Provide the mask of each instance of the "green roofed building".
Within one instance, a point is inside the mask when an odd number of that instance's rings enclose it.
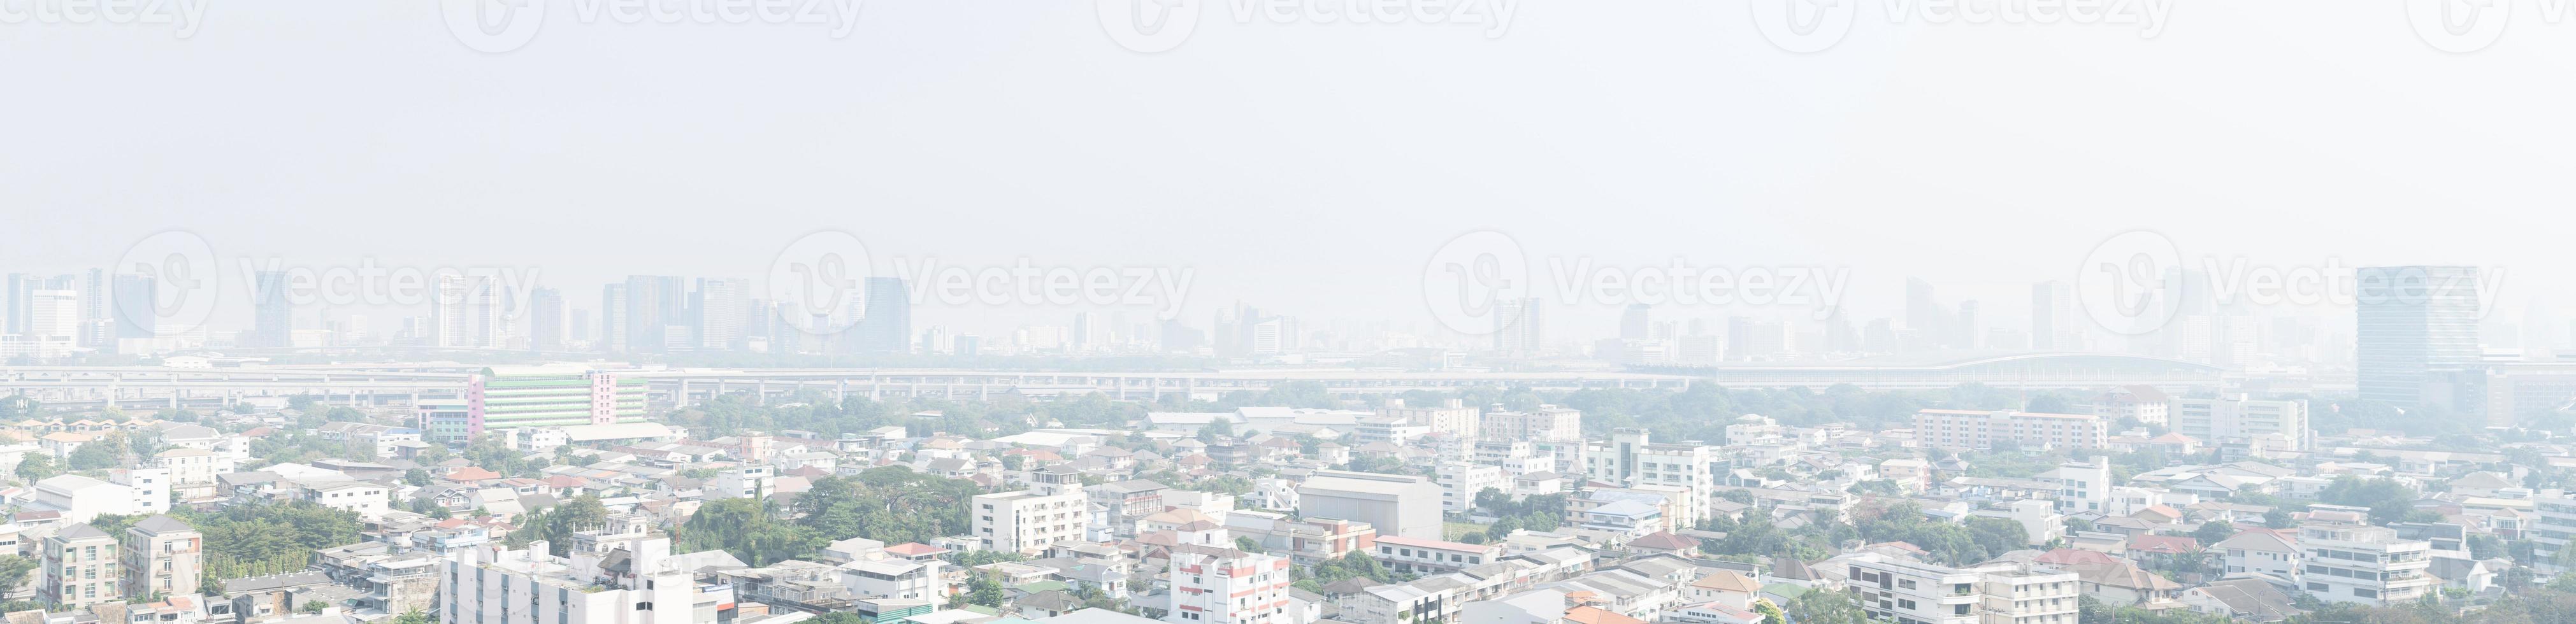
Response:
[[[489,367],[469,380],[463,411],[455,410],[453,405],[423,404],[421,429],[432,438],[444,441],[467,440],[486,431],[538,427],[631,423],[644,421],[646,386],[643,379],[621,379],[613,373],[576,366]]]

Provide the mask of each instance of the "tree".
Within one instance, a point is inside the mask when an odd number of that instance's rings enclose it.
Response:
[[[987,572],[977,572],[971,578],[968,584],[968,590],[964,595],[967,603],[989,607],[999,607],[1007,596],[995,573]]]
[[[413,468],[406,471],[404,476],[404,480],[406,484],[418,487],[425,487],[431,484],[431,476],[427,470],[420,468]]]
[[[56,463],[52,456],[40,453],[30,453],[24,455],[21,461],[15,470],[16,476],[31,483],[60,474],[62,470]]]
[[[1242,551],[1249,553],[1265,553],[1266,549],[1262,548],[1260,544],[1248,536],[1236,536],[1235,541],[1236,549]]]
[[[37,565],[37,561],[23,557],[11,555],[12,556],[0,556],[0,591],[14,592],[18,588],[25,586],[30,573]]]
[[[1786,620],[1781,608],[1774,604],[1768,599],[1757,599],[1752,605],[1755,612],[1763,617],[1763,624],[1785,624]]]
[[[2296,526],[2296,521],[2289,510],[2279,508],[2275,508],[2263,513],[2265,528],[2276,529],[2284,529]]]
[[[112,442],[110,437],[103,437],[79,446],[66,457],[67,462],[72,470],[86,470],[111,468],[119,466],[123,459],[124,444],[121,438],[116,438]]]
[[[318,614],[323,612],[327,607],[327,603],[320,600],[309,600],[301,605],[299,609],[302,613],[309,614]]]
[[[1858,607],[1849,593],[1835,590],[1819,590],[1809,592],[1791,601],[1782,611],[1785,620],[1799,624],[1865,624],[1869,622],[1866,614]]]
[[[2192,532],[2191,536],[2198,541],[2205,547],[2216,544],[2234,535],[2237,531],[2233,526],[2225,522],[2212,521],[2204,523]]]

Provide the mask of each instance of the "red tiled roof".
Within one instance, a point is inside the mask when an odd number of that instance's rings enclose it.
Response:
[[[446,475],[442,478],[452,481],[476,481],[498,479],[503,476],[493,471],[472,466],[467,466]]]

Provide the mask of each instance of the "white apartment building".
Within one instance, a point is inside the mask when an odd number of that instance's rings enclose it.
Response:
[[[1824,565],[1841,566],[1847,574],[1846,587],[1873,621],[1889,621],[1904,624],[2074,624],[2077,619],[2081,576],[2045,567],[2029,568],[2003,563],[1966,568],[1956,568],[1877,553],[1850,553],[1830,560]]]
[[[2296,583],[2301,582],[2302,556],[2301,551],[2294,538],[2267,531],[2250,531],[2244,531],[2210,546],[2211,550],[2219,552],[2223,559],[2223,577],[2232,578],[2261,575]]]
[[[298,493],[298,497],[324,507],[357,513],[362,518],[373,519],[382,517],[390,508],[389,488],[369,482],[355,481],[317,482],[302,486]]]
[[[1512,491],[1512,481],[1499,466],[1447,462],[1439,465],[1436,471],[1438,482],[1441,489],[1441,508],[1444,513],[1463,514],[1473,509],[1475,495],[1487,488],[1496,489],[1506,494]]]
[[[1718,476],[1726,469],[1721,447],[1687,443],[1654,443],[1647,429],[1616,429],[1609,440],[1589,443],[1584,448],[1580,465],[1583,475],[1591,479],[1631,487],[1663,486],[1682,490],[1688,499],[1696,502],[1690,513],[1677,515],[1694,518],[1706,515],[1702,510],[1717,500]]]
[[[2431,564],[2431,545],[2425,541],[2400,539],[2390,527],[2312,524],[2302,527],[2297,544],[2302,550],[2301,587],[2321,601],[2381,605],[2411,602],[2433,591],[2439,580],[2426,573]]]
[[[898,558],[859,559],[841,566],[843,586],[859,597],[911,599],[939,602],[946,598],[946,584],[940,573],[945,562],[935,558],[916,560]]]
[[[2089,461],[2066,463],[2041,478],[2059,483],[2056,501],[2057,510],[2062,513],[2101,512],[2109,509],[2115,495],[2107,457],[2096,457]]]
[[[1529,412],[1504,410],[1498,405],[1482,414],[1479,438],[1495,440],[1526,440],[1536,442],[1554,442],[1577,443],[1582,442],[1581,411],[1552,405],[1541,405]]]
[[[1375,541],[1372,556],[1398,572],[1422,575],[1452,572],[1483,565],[1504,556],[1503,544],[1469,544],[1457,542],[1399,537],[1378,537]]]
[[[778,472],[775,467],[766,465],[748,465],[726,470],[718,474],[709,487],[709,495],[720,498],[764,498],[776,492],[775,480]]]
[[[2315,449],[2314,433],[2310,426],[2307,403],[2302,400],[2252,400],[2242,393],[2215,399],[2177,399],[2172,406],[2173,431],[2215,445],[2227,442],[2243,442],[2262,447],[2277,447],[2281,450],[2297,451]]]
[[[1401,419],[1413,425],[1428,427],[1430,434],[1444,434],[1454,438],[1467,439],[1481,435],[1480,409],[1465,406],[1461,399],[1449,399],[1440,407],[1421,408],[1405,407],[1401,399],[1391,399],[1376,411],[1377,416]]]
[[[60,605],[65,608],[76,609],[103,602],[121,602],[119,539],[83,522],[66,526],[40,543],[40,565],[36,579],[36,597],[41,602]]]
[[[2089,414],[2049,414],[2003,410],[1999,411],[1923,409],[1912,418],[1917,440],[1926,445],[1945,448],[1989,449],[1998,441],[2010,441],[2024,448],[2105,448],[2108,437],[2107,425],[2100,417]]]
[[[1031,488],[1023,491],[978,495],[970,500],[970,535],[979,540],[981,548],[1033,555],[1060,541],[1085,541],[1091,515],[1088,502],[1077,473],[1068,468],[1051,467],[1031,472]]]
[[[2115,424],[2125,418],[2133,418],[2147,425],[2162,425],[2168,423],[2172,400],[2169,394],[2153,386],[2127,386],[2100,396],[2095,399],[2093,414]]]
[[[1294,573],[1287,558],[1264,554],[1248,553],[1231,548],[1227,531],[1220,527],[1202,526],[1196,530],[1185,528],[1178,535],[1180,543],[1172,548],[1168,569],[1171,588],[1171,604],[1164,621],[1180,624],[1291,624],[1289,587]]]
[[[460,549],[447,555],[439,588],[443,622],[505,624],[688,624],[693,621],[695,601],[693,577],[669,551],[670,543],[665,537],[624,541],[611,548],[626,550],[622,571],[604,567],[610,553],[573,549],[566,558],[552,556],[546,541],[532,542],[527,550],[511,551],[495,546]]]

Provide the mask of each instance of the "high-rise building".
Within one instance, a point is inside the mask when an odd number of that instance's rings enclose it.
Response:
[[[113,287],[110,306],[113,310],[110,334],[116,351],[122,353],[138,353],[152,348],[150,341],[155,337],[159,315],[156,309],[156,280],[149,275],[117,274],[113,278]]]
[[[2360,397],[2406,406],[2455,405],[2469,399],[2454,390],[2463,374],[2482,358],[2478,334],[2478,275],[2476,267],[2452,266],[2361,267],[2357,280],[2357,381]]]
[[[749,310],[749,280],[738,278],[700,278],[697,283],[697,292],[692,295],[698,323],[696,348],[714,350],[734,349],[746,336],[746,315]]]
[[[2075,299],[2070,285],[2062,281],[2043,281],[2033,285],[2032,294],[2031,328],[2028,337],[2032,349],[2043,351],[2073,351],[2081,348],[2074,306]]]
[[[85,523],[63,527],[53,535],[45,538],[39,548],[42,552],[36,594],[38,601],[78,611],[92,604],[124,601],[119,581],[120,577],[119,539]]]
[[[1645,340],[1653,338],[1651,306],[1641,303],[1628,305],[1623,312],[1621,323],[1620,338],[1624,340]]]
[[[902,353],[910,351],[911,329],[911,302],[903,279],[895,277],[869,277],[864,282],[863,301],[865,310],[857,326],[857,349],[864,352],[887,353]]]
[[[625,343],[629,352],[650,353],[666,352],[671,347],[672,327],[685,318],[687,294],[683,278],[672,276],[638,276],[629,276],[624,289],[625,314],[622,319],[625,332]]]
[[[0,292],[0,301],[6,304],[6,321],[6,331],[0,333],[27,334],[32,311],[31,307],[35,291],[43,289],[43,280],[39,276],[21,273],[10,273],[5,278],[5,292]]]
[[[1500,303],[1496,320],[1495,349],[1507,355],[1529,355],[1542,350],[1545,345],[1545,315],[1539,298],[1529,297]]]
[[[622,284],[610,284],[603,287],[598,338],[601,347],[606,351],[619,353],[630,352],[632,348],[627,333],[628,300],[626,286]]]
[[[110,285],[104,269],[93,268],[88,270],[82,284],[81,315],[83,319],[81,345],[108,351],[113,351],[114,329],[110,312],[108,294]]]
[[[202,534],[186,523],[168,515],[152,515],[128,528],[123,540],[123,594],[130,598],[150,596],[177,596],[193,593],[199,588],[203,566]]]
[[[426,346],[442,348],[455,348],[472,346],[473,325],[469,308],[472,295],[468,279],[461,274],[444,273],[437,275],[433,287],[433,295],[430,325],[422,343]]]
[[[529,311],[530,319],[528,339],[530,349],[538,351],[560,351],[565,343],[566,312],[560,292],[552,288],[537,288],[530,292]]]
[[[289,275],[282,271],[259,271],[254,274],[251,293],[253,298],[253,328],[244,338],[245,346],[264,348],[285,348],[294,346],[292,338],[292,307],[289,288]]]

